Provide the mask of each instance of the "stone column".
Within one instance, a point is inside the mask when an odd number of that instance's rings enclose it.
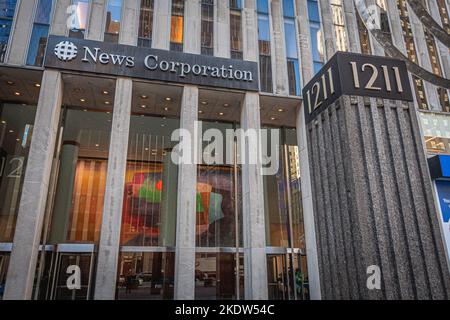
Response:
[[[122,2],[122,16],[121,27],[119,37],[119,43],[122,44],[136,46],[138,41],[138,34],[140,15],[140,8],[141,0],[128,0]]]
[[[243,217],[244,251],[244,257],[245,273],[244,277],[245,285],[245,299],[249,300],[254,299],[268,299],[267,273],[267,262],[265,249],[266,241],[264,202],[263,196],[264,192],[263,181],[261,174],[261,164],[250,165],[246,163],[242,165],[242,195]],[[258,31],[256,7],[256,0],[245,0],[242,12],[243,30],[243,54],[244,60],[253,61],[258,61],[259,56],[258,43]],[[260,130],[260,125],[259,94],[247,92],[242,105],[241,116],[241,126],[243,130],[250,129]],[[247,143],[244,147],[247,154],[261,152],[260,146],[249,146]]]
[[[196,204],[197,164],[193,161],[197,155],[195,136],[196,129],[195,125],[198,115],[198,104],[199,94],[198,87],[187,85],[184,88],[181,105],[180,128],[189,132],[191,137],[191,141],[190,150],[183,149],[183,154],[188,153],[190,156],[191,163],[180,163],[178,167],[178,181],[176,237],[174,298],[177,300],[191,300],[195,298],[195,253],[196,241],[195,237],[196,233]]]
[[[88,21],[86,39],[88,40],[103,41],[106,22],[106,10],[107,0],[92,0],[90,4],[90,13]]]
[[[201,50],[201,6],[200,1],[196,0],[185,0],[185,7],[184,30],[184,43],[183,47],[185,53],[200,54]]]
[[[256,7],[256,0],[245,0],[243,4],[242,14],[243,46],[243,59],[256,62],[259,60],[258,35],[258,29]]]
[[[273,77],[275,86],[275,94],[283,95],[285,96],[289,95],[289,89],[287,65],[286,55],[286,51],[284,29],[284,21],[282,8],[280,0],[272,0],[271,3],[272,29],[273,38],[271,42],[273,42],[274,62],[274,66],[275,72]]]
[[[361,51],[360,45],[359,34],[357,23],[357,13],[354,5],[354,1],[349,1],[343,0],[342,5],[346,27],[347,36],[349,47],[349,52],[356,52],[360,53]]]
[[[152,38],[152,47],[158,49],[169,50],[170,46],[171,19],[171,0],[154,0],[154,22]]]
[[[41,236],[52,164],[61,110],[61,104],[63,92],[63,83],[61,73],[56,71],[44,70],[34,127],[33,134],[23,186],[16,227],[13,248],[8,271],[4,300],[20,300],[31,299]]]
[[[108,164],[102,221],[97,263],[97,269],[94,298],[97,300],[111,300],[115,298],[118,259],[119,253],[121,227],[126,166],[127,162],[127,156],[131,108],[133,83],[131,79],[125,78],[118,78],[116,81],[116,86],[110,147],[109,152]]]
[[[316,236],[315,230],[313,205],[311,191],[311,180],[309,166],[307,165],[309,162],[308,147],[306,141],[306,130],[303,107],[298,107],[297,114],[296,128],[299,153],[300,170],[301,178],[302,201],[304,220],[304,227],[306,247],[310,297],[313,300],[321,300],[321,293],[318,263]],[[306,84],[311,80],[314,74],[312,56],[308,17],[307,2],[303,0],[296,0],[297,15],[297,20],[299,27],[300,59],[303,83]]]
[[[224,1],[216,0],[215,6],[214,33],[214,55],[218,57],[230,58],[231,54],[230,50],[230,16],[229,1]]]
[[[414,104],[408,102],[359,97],[354,99],[344,95],[313,119],[307,126],[311,174],[313,182],[313,193],[323,299],[450,299],[450,278],[429,174]],[[379,290],[368,285],[376,283],[371,276],[379,274]]]
[[[19,0],[16,5],[16,9],[14,22],[10,37],[9,53],[7,57],[6,63],[16,65],[24,65],[26,62],[30,38],[34,20],[34,14],[37,3],[37,0]]]
[[[244,253],[245,277],[245,300],[263,300],[268,299],[267,268],[266,251],[266,238],[264,200],[263,197],[264,193],[262,171],[262,165],[260,162],[261,146],[261,142],[258,137],[258,141],[256,145],[250,145],[250,140],[244,143],[241,155],[245,155],[245,163],[242,164],[242,191],[243,213]],[[243,130],[256,130],[259,135],[260,125],[260,113],[259,94],[247,92],[242,105],[241,118],[241,126]],[[259,159],[256,164],[249,163],[249,159]]]
[[[133,82],[131,78],[123,78],[119,77],[116,81],[116,85],[113,118],[108,164],[102,223],[98,253],[97,270],[95,290],[95,300],[114,300],[116,288],[122,217],[123,202],[129,133],[132,100]],[[138,31],[137,24],[139,20],[140,0],[130,0],[123,3],[121,27],[119,37],[119,44],[137,45],[137,37]]]
[[[330,0],[320,0],[319,3],[321,14],[322,22],[321,20],[322,26],[322,30],[324,41],[324,46],[325,50],[326,60],[330,59],[336,51],[335,40],[335,34],[333,26],[333,22],[331,10]]]
[[[54,3],[54,9],[53,20],[50,27],[50,34],[54,35],[63,36],[68,36],[67,20],[69,17],[67,13],[67,8],[72,4],[71,0],[59,0]]]

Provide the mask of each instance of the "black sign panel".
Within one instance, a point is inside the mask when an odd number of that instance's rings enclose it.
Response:
[[[351,53],[337,52],[321,70],[303,89],[303,94],[306,123],[308,123],[335,101],[343,95],[349,95],[375,97],[396,100],[413,101],[412,93],[407,72],[406,65],[403,61],[395,59],[377,56],[373,56]]]
[[[46,68],[55,68],[93,73],[172,82],[254,91],[259,91],[258,63],[253,62],[199,55],[116,44],[55,36],[49,36],[47,51],[44,64]]]

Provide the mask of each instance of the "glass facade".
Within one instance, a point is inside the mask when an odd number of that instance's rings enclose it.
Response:
[[[260,81],[260,90],[264,92],[273,92],[272,72],[271,49],[270,21],[269,14],[269,7],[268,0],[257,0],[258,24],[258,33],[259,55]]]
[[[170,45],[170,50],[177,51],[183,51],[184,29],[184,0],[172,0],[172,9],[171,22]]]
[[[53,0],[39,0],[36,9],[32,33],[28,50],[27,65],[42,66],[46,48],[48,35],[51,21],[52,14]]]
[[[120,27],[121,23],[122,7],[122,0],[108,0],[107,5],[107,11],[105,31],[105,35],[104,42],[112,42],[117,43],[119,39]]]
[[[177,166],[171,160],[171,153],[174,145],[171,141],[171,133],[179,127],[179,120],[148,116],[132,115],[131,120],[126,173],[124,191],[124,200],[122,216],[121,241],[121,246],[140,246],[144,247],[175,246],[178,174]]]
[[[140,14],[139,27],[138,42],[138,46],[151,48],[152,42],[153,23],[154,17],[154,0],[141,0]]]
[[[21,193],[33,130],[36,107],[27,105],[6,103],[0,103],[0,243],[8,243],[13,241]]]
[[[321,25],[321,19],[320,15],[319,4],[317,0],[307,0],[308,14],[310,30],[311,42],[312,57],[313,61],[313,69],[315,74],[321,69],[323,65],[325,60],[324,43],[323,35]]]
[[[11,32],[12,25],[15,12],[16,4],[17,0],[0,0],[0,63],[3,63],[6,57],[7,49],[9,41],[9,37]]]
[[[49,239],[50,244],[67,243],[99,243],[105,192],[112,117],[112,111],[93,111],[86,109],[64,108],[61,123],[62,138],[60,147],[58,176],[53,199],[48,199],[54,203]]]

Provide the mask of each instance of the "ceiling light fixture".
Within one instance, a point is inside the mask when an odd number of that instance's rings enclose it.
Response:
[[[7,81],[5,82],[9,85],[13,85],[16,84],[12,81]]]
[[[19,96],[21,96],[21,93],[19,92],[14,92],[14,95]]]

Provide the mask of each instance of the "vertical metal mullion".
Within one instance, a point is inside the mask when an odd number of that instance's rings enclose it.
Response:
[[[239,236],[240,229],[239,226],[239,214],[238,189],[238,176],[237,153],[237,142],[238,141],[234,140],[234,196],[235,218],[235,246],[236,250],[235,257],[235,262],[236,274],[235,278],[236,284],[236,296],[237,300],[240,300],[240,269]]]

